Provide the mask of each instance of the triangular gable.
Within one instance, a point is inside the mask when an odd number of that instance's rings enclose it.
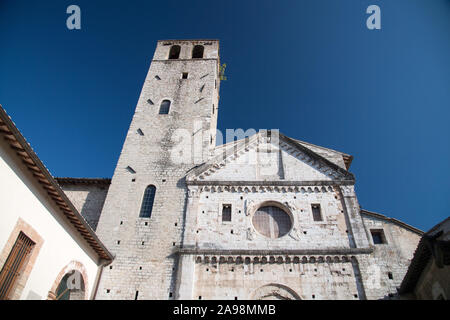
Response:
[[[321,181],[344,180],[354,180],[353,175],[341,167],[313,151],[295,140],[280,134],[278,141],[265,133],[260,132],[248,138],[220,147],[223,151],[206,163],[193,170],[187,177],[187,181]]]
[[[348,170],[350,166],[353,159],[353,156],[331,149],[316,145],[296,139],[291,139],[320,155],[339,166],[344,169]]]

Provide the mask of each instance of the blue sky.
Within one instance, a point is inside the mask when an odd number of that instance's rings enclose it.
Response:
[[[87,177],[111,177],[117,161],[148,68],[158,39],[214,38],[221,40],[221,59],[227,66],[228,81],[222,82],[219,109],[219,129],[234,128],[279,128],[285,135],[354,155],[351,171],[357,178],[356,188],[361,207],[399,219],[425,231],[449,215],[450,147],[450,0],[356,1],[352,0],[266,1],[262,0],[220,1],[41,1],[1,0],[0,7],[0,102],[54,176]],[[66,27],[66,8],[73,3],[79,5],[82,13],[82,30],[70,32]],[[381,7],[381,30],[367,30],[365,9],[373,3]]]

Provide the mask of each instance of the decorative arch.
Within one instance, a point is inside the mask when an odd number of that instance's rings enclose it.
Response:
[[[263,286],[255,290],[251,295],[251,300],[301,300],[301,297],[292,289],[286,286],[281,284],[272,283]]]
[[[63,279],[68,275],[73,273],[74,271],[79,273],[82,277],[82,284],[84,287],[84,300],[89,300],[88,291],[89,286],[88,283],[88,277],[86,269],[82,263],[78,261],[73,260],[60,271],[55,280],[48,294],[47,300],[56,300],[57,296],[57,291],[60,284]]]

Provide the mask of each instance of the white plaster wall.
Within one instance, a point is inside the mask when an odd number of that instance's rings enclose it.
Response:
[[[17,165],[18,159],[11,153],[11,149],[2,141],[0,145],[0,206],[1,210],[0,239],[0,251],[4,247],[19,218],[21,218],[33,228],[42,237],[44,241],[28,279],[25,287],[21,295],[21,299],[34,298],[46,299],[49,291],[60,271],[73,260],[81,262],[86,268],[88,279],[88,290],[90,295],[92,291],[96,275],[98,269],[94,255],[90,252],[91,256],[87,253],[89,249],[80,247],[76,240],[68,233],[69,226],[64,226],[57,220],[53,214],[56,210],[50,201],[48,196],[43,193],[40,186],[36,185],[30,176],[29,172],[24,171],[22,165]]]

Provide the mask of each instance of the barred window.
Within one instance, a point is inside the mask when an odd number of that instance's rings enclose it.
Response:
[[[195,45],[193,49],[192,58],[203,58],[204,48],[202,45]]]
[[[181,48],[179,45],[173,45],[170,50],[169,55],[169,59],[178,59],[180,54]]]
[[[230,222],[231,220],[231,205],[229,204],[224,204],[222,208],[222,222]]]
[[[273,206],[266,206],[258,209],[254,215],[252,221],[255,229],[261,234],[269,238],[278,238],[283,236],[289,232],[292,226],[292,222],[290,216],[283,210],[277,207]]]
[[[322,218],[321,209],[319,204],[312,204],[311,207],[312,207],[313,219],[315,221],[320,221],[324,220]]]
[[[5,263],[0,273],[0,300],[5,300],[10,298],[12,288],[13,288],[15,283],[25,268],[31,252],[35,244],[32,240],[27,237],[22,231],[20,233]]]
[[[140,213],[140,217],[143,218],[149,218],[151,217],[152,209],[154,201],[156,191],[156,187],[152,185],[150,185],[146,188],[142,202]]]
[[[171,102],[168,100],[163,100],[161,104],[159,114],[168,114],[170,109]]]

